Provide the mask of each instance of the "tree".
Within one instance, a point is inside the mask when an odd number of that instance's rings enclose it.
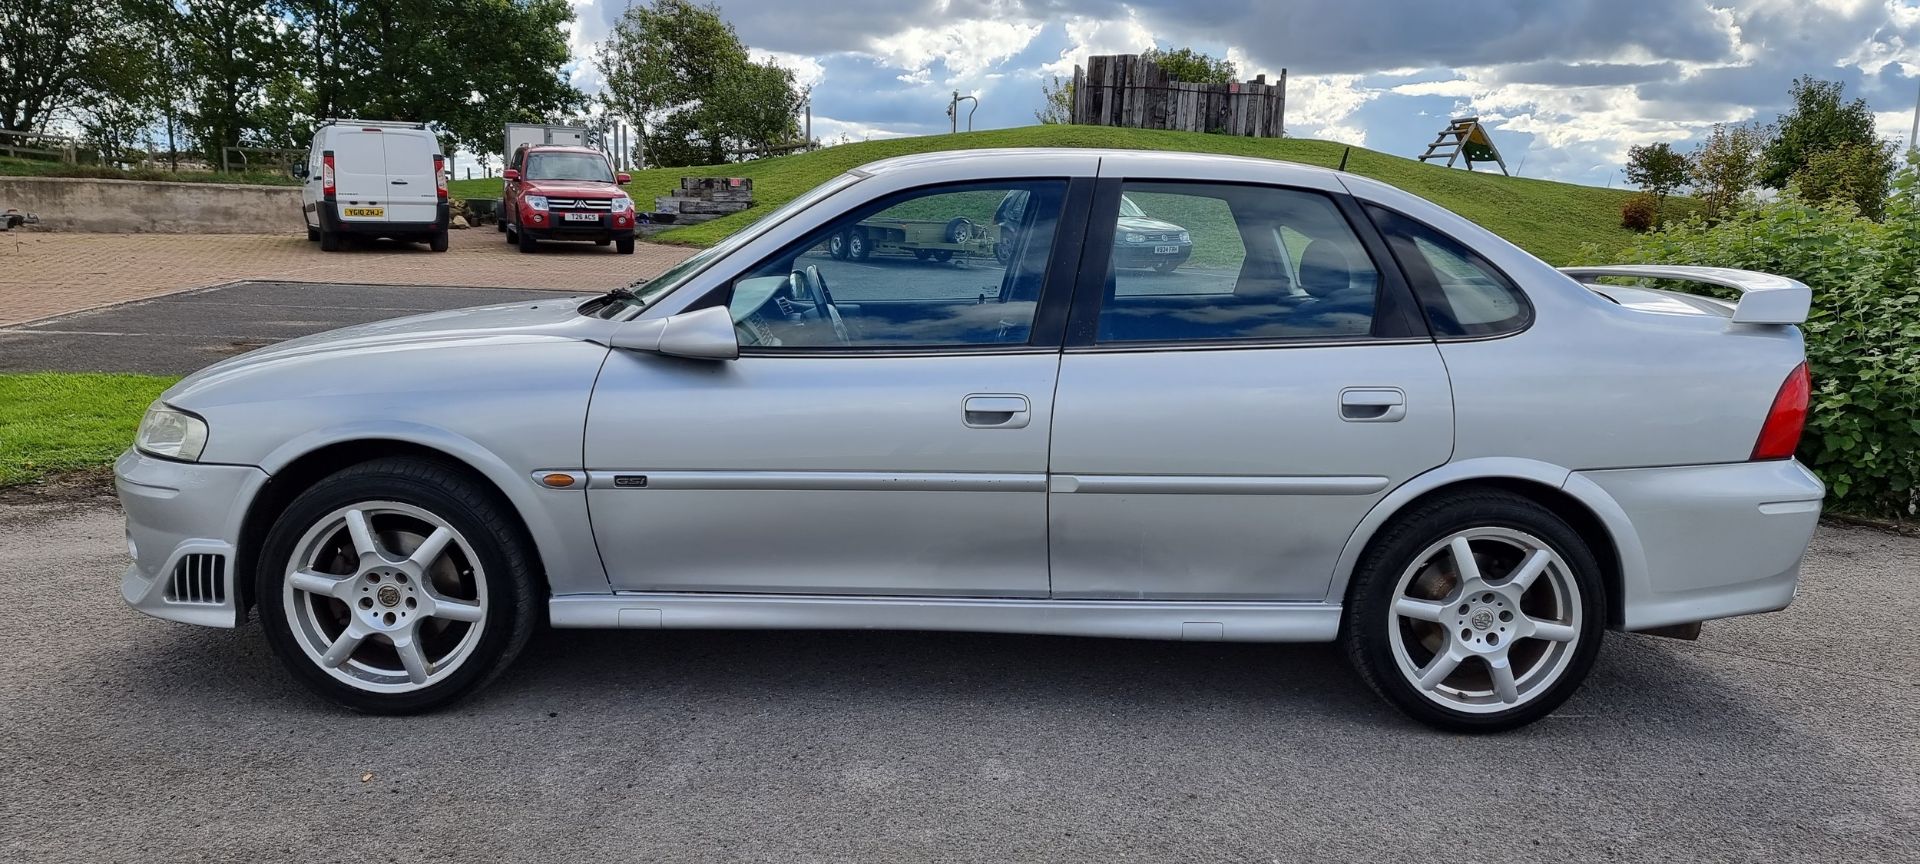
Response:
[[[1737,210],[1747,193],[1752,190],[1757,179],[1761,152],[1766,143],[1769,129],[1749,124],[1716,124],[1706,140],[1701,143],[1692,156],[1694,192],[1702,202],[1707,218],[1711,220],[1723,219]]]
[[[764,147],[789,141],[800,134],[793,114],[799,101],[791,71],[772,63],[754,63],[733,27],[722,19],[716,6],[684,0],[655,0],[651,4],[630,6],[597,49],[595,59],[607,83],[602,101],[611,112],[627,118],[643,130],[651,162],[666,166],[725,162],[731,151]]]
[[[1876,221],[1884,217],[1888,200],[1888,188],[1894,173],[1896,145],[1890,141],[1881,141],[1874,145],[1846,142],[1813,153],[1802,167],[1793,174],[1789,187],[1796,195],[1810,203],[1844,202],[1851,204],[1865,217]]]
[[[1758,181],[1769,189],[1784,189],[1795,173],[1817,153],[1845,144],[1878,147],[1879,141],[1872,112],[1862,98],[1843,104],[1844,87],[1843,83],[1818,80],[1808,74],[1795,81],[1789,90],[1793,105],[1776,123],[1777,132],[1764,148]],[[1889,161],[1887,170],[1890,177],[1894,166]]]
[[[1072,117],[1073,81],[1057,76],[1050,76],[1049,80],[1042,83],[1043,99],[1043,106],[1034,112],[1036,118],[1040,123],[1050,125],[1071,123]]]
[[[101,33],[120,17],[118,8],[107,0],[8,0],[0,4],[0,131],[40,131],[50,120],[96,86],[98,65],[95,53]]]
[[[169,102],[170,82],[164,58],[151,39],[151,30],[136,21],[119,21],[111,33],[102,35],[92,54],[96,65],[86,90],[74,97],[72,105],[66,112],[91,148],[100,153],[103,163],[111,165],[128,163],[144,157],[137,152]]]
[[[1217,59],[1207,54],[1183,47],[1172,51],[1164,51],[1158,48],[1148,48],[1141,56],[1157,65],[1175,81],[1190,83],[1205,83],[1222,84],[1234,82],[1238,74],[1237,66],[1230,60]]]
[[[270,108],[268,84],[295,72],[302,49],[296,32],[286,26],[280,0],[162,0],[161,6],[174,14],[160,25],[171,29],[171,41],[178,54],[186,100],[185,124],[213,166],[223,165],[226,148],[244,146],[296,146],[299,140],[260,136],[262,112],[285,109],[283,105]],[[287,96],[283,88],[276,95]]]
[[[344,116],[433,123],[446,146],[463,146],[475,152],[492,152],[501,145],[502,128],[509,122],[544,122],[582,109],[586,99],[565,79],[561,68],[571,60],[565,27],[574,17],[567,0],[300,0],[304,40],[311,40],[313,118]]]
[[[1666,142],[1659,142],[1651,145],[1635,146],[1629,148],[1625,174],[1628,181],[1654,197],[1656,214],[1662,213],[1667,195],[1686,185],[1690,180],[1691,166],[1688,157],[1676,151]]]

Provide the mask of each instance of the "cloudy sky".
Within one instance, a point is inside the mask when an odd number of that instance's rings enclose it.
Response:
[[[1405,156],[1418,156],[1447,117],[1475,113],[1489,123],[1509,166],[1526,175],[1600,185],[1615,183],[1627,146],[1666,139],[1690,147],[1714,121],[1772,120],[1782,110],[1789,81],[1803,73],[1844,82],[1848,95],[1867,98],[1885,134],[1905,140],[1920,86],[1920,0],[1173,0],[718,0],[723,14],[758,55],[775,57],[813,88],[816,137],[861,139],[946,132],[946,103],[953,90],[979,97],[976,129],[1031,125],[1048,75],[1066,75],[1088,55],[1188,46],[1236,61],[1244,77],[1289,70],[1288,134],[1338,140]],[[575,0],[575,82],[592,92],[601,85],[588,57],[630,0]]]

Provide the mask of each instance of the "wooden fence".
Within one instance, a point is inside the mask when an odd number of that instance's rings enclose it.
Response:
[[[1075,124],[1218,133],[1250,137],[1283,137],[1284,131],[1286,69],[1281,70],[1278,84],[1269,84],[1264,75],[1245,83],[1211,84],[1177,82],[1155,64],[1136,55],[1090,56],[1086,67],[1075,66],[1070,121]]]

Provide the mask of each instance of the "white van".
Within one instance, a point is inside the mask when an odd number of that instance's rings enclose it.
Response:
[[[379,237],[428,243],[434,252],[446,251],[448,244],[449,206],[446,166],[436,138],[423,124],[345,119],[324,121],[314,133],[306,163],[295,167],[295,174],[303,178],[303,211],[309,241],[318,241],[325,252],[339,249],[345,236]]]

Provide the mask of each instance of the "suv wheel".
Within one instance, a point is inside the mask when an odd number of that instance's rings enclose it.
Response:
[[[616,253],[624,255],[630,255],[635,252],[636,242],[633,237],[615,239],[615,243]]]
[[[1499,491],[1471,491],[1438,498],[1397,518],[1370,544],[1349,587],[1341,637],[1347,655],[1363,679],[1387,700],[1423,723],[1458,732],[1504,732],[1549,714],[1578,688],[1598,654],[1608,613],[1598,563],[1581,537],[1558,516],[1526,498]]]
[[[519,251],[523,253],[531,253],[536,250],[537,240],[524,230],[510,232],[510,236],[514,239],[517,244]]]

